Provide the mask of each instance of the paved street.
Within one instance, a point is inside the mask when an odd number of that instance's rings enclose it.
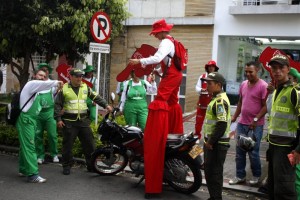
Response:
[[[43,184],[37,184],[27,183],[25,177],[18,177],[18,159],[16,155],[0,154],[0,164],[1,168],[0,175],[0,200],[14,200],[18,199],[27,200],[80,200],[84,199],[93,200],[129,200],[143,199],[144,191],[144,183],[137,187],[134,187],[138,180],[128,173],[122,173],[116,176],[100,176],[96,174],[86,172],[85,169],[78,167],[72,168],[72,174],[68,176],[62,175],[60,164],[54,164],[50,163],[39,166],[41,176],[42,175],[49,180]],[[160,199],[181,200],[205,200],[209,198],[206,186],[202,186],[199,191],[191,195],[186,195],[175,192],[172,188],[165,186]],[[237,192],[229,190],[224,190],[223,199],[228,200],[257,199],[264,199],[255,195],[242,192]]]
[[[44,184],[31,184],[26,182],[26,178],[18,177],[18,158],[16,153],[7,155],[6,151],[16,152],[16,148],[11,148],[0,146],[1,150],[6,149],[5,152],[0,153],[0,164],[1,168],[0,175],[0,200],[13,200],[18,199],[27,200],[46,200],[50,199],[61,200],[72,200],[87,199],[91,200],[108,199],[114,200],[139,199],[143,199],[144,191],[144,182],[137,189],[133,186],[139,181],[129,173],[122,173],[116,176],[100,176],[96,174],[86,172],[85,169],[78,166],[72,169],[72,174],[69,176],[62,175],[62,167],[58,164],[51,163],[39,166],[40,174],[49,180]],[[231,146],[228,152],[224,169],[224,182],[223,199],[228,200],[257,199],[266,199],[264,195],[257,192],[258,187],[252,187],[247,183],[242,185],[230,186],[227,181],[235,175],[235,140],[230,141]],[[209,195],[205,183],[204,174],[203,176],[203,185],[200,190],[192,195],[186,195],[175,192],[172,188],[165,186],[164,191],[160,199],[170,199],[174,200],[181,199],[201,200],[208,199]],[[185,132],[194,131],[195,114],[191,113],[184,118],[185,120],[184,124]],[[267,172],[267,164],[265,158],[265,152],[267,148],[267,143],[263,141],[261,145],[262,164],[263,172],[263,178]],[[249,179],[252,175],[249,166],[249,160],[247,160],[247,178]],[[266,130],[264,130],[264,135],[266,134]],[[235,110],[233,106],[232,112]]]
[[[227,154],[227,155],[224,167],[224,188],[234,189],[235,190],[242,191],[246,191],[256,193],[258,196],[257,188],[258,190],[259,184],[255,187],[251,187],[249,184],[249,179],[250,179],[252,175],[250,167],[250,162],[248,157],[247,160],[247,164],[246,168],[247,176],[247,183],[240,185],[235,185],[233,186],[228,184],[229,180],[235,176],[235,150],[236,142],[233,138],[230,141],[230,148]],[[267,174],[267,166],[266,158],[265,154],[268,147],[268,144],[264,139],[261,143],[260,153],[261,157],[262,171],[262,177],[265,177]],[[184,119],[184,131],[187,132],[194,131],[195,119],[195,113],[189,113]],[[236,107],[235,106],[231,106],[231,115],[233,115],[235,111]],[[267,126],[265,126],[264,129],[263,137],[265,137],[267,133]],[[203,144],[203,137],[200,143],[201,144]]]

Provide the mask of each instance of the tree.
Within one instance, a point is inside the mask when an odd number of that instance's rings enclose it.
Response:
[[[112,24],[111,40],[112,39],[122,33],[123,27],[122,23],[129,15],[125,6],[127,0],[12,0],[8,1],[4,0],[0,0],[0,59],[4,62],[10,64],[12,72],[19,80],[21,89],[25,85],[29,77],[29,68],[32,63],[31,55],[36,52],[41,54],[46,53],[47,62],[53,59],[55,55],[66,54],[69,60],[76,61],[81,59],[84,54],[88,53],[88,46],[92,39],[90,32],[89,25],[93,14],[98,11],[103,11],[109,14]]]

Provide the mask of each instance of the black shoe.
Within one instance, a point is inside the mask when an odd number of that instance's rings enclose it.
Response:
[[[63,168],[63,174],[65,175],[69,175],[70,173],[70,169],[68,168]]]
[[[144,195],[145,199],[159,199],[160,198],[160,194],[158,193],[145,193],[145,197]]]

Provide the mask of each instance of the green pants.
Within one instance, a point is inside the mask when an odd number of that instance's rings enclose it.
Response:
[[[37,120],[37,126],[35,138],[35,143],[37,158],[42,159],[44,159],[45,155],[44,143],[44,139],[43,135],[45,130],[47,131],[48,142],[49,146],[49,152],[52,157],[56,156],[58,154],[57,147],[57,129],[56,122],[54,119],[54,110],[52,109],[48,109],[50,110],[40,112],[40,113]]]
[[[35,147],[35,142],[36,120],[31,117],[27,114],[21,113],[16,125],[16,126],[18,133],[20,145],[19,156],[19,172],[27,176],[38,174],[38,168],[36,152]]]
[[[147,102],[145,100],[141,100],[141,102],[135,101],[133,101],[127,100],[124,107],[124,114],[125,120],[127,125],[137,126],[141,128],[144,131],[148,114]]]
[[[96,104],[95,106],[92,100],[88,98],[87,100],[87,104],[89,111],[89,117],[92,123],[92,121],[95,121],[96,117]]]
[[[296,188],[297,196],[297,200],[300,200],[300,164],[299,164],[297,165],[296,166],[296,182],[295,180]]]

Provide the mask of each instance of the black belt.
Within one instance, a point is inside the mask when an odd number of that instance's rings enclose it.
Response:
[[[80,115],[76,114],[64,113],[65,114],[61,117],[64,119],[74,120],[79,119],[83,119],[88,117],[88,115],[86,113],[82,114],[78,114]]]

